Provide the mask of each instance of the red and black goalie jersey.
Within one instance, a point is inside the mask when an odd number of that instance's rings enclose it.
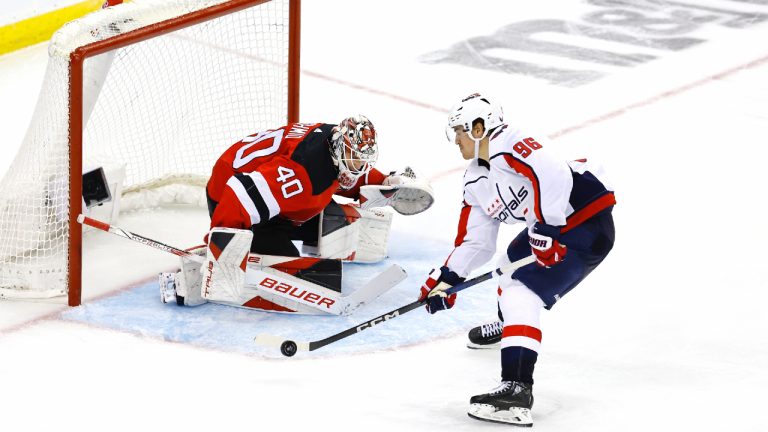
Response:
[[[300,225],[320,213],[330,202],[333,195],[337,193],[355,199],[361,184],[381,184],[385,176],[374,169],[359,180],[355,187],[347,191],[339,190],[338,173],[329,150],[329,139],[335,125],[319,123],[313,124],[292,123],[281,128],[259,132],[243,139],[227,149],[215,164],[206,189],[211,213],[211,227],[223,227],[247,229],[254,225],[262,224],[278,216]]]

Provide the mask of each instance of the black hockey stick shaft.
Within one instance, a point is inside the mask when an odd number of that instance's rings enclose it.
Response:
[[[416,301],[384,314],[353,327],[318,341],[309,342],[308,347],[308,351],[313,351],[322,347],[363,331],[386,321],[411,311],[425,304],[425,301],[420,301]]]
[[[425,304],[427,300],[418,300],[367,321],[321,340],[310,342],[308,344],[308,351],[313,351],[322,347],[363,331],[382,323],[411,311]],[[491,279],[496,275],[500,276],[535,261],[535,257],[531,255],[501,268],[496,269],[456,285],[447,290],[446,293],[450,295]]]

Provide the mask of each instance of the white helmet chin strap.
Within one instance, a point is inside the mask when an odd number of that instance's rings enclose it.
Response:
[[[475,138],[472,134],[470,130],[469,135],[472,140],[473,138],[474,144],[475,142],[474,151],[474,159],[479,159],[479,150],[481,141],[487,136],[487,129],[485,129],[483,135],[479,138]]]

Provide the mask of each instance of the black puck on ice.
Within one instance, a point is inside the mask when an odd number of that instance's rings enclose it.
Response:
[[[295,342],[288,340],[286,341],[285,341],[281,344],[280,349],[281,353],[285,356],[290,357],[296,354],[297,350],[297,346]]]

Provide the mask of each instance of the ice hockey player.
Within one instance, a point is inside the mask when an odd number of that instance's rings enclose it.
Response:
[[[377,211],[376,207],[389,205],[402,214],[415,214],[427,209],[433,202],[432,191],[424,180],[417,179],[408,167],[400,174],[385,175],[373,168],[378,156],[377,130],[366,117],[359,115],[346,118],[339,125],[319,123],[312,124],[294,123],[275,129],[258,132],[239,141],[226,150],[214,165],[206,190],[211,224],[206,247],[199,249],[209,257],[201,270],[200,263],[183,261],[181,273],[160,275],[161,299],[191,306],[209,301],[271,311],[310,313],[343,313],[339,298],[341,287],[341,259],[369,262],[385,258],[391,213]],[[319,257],[336,259],[301,258],[294,240],[302,240],[306,250]],[[334,194],[360,200],[361,206],[335,203]]]
[[[533,374],[541,341],[540,316],[542,309],[549,309],[600,264],[612,248],[614,241],[612,209],[616,202],[612,188],[607,184],[603,173],[585,159],[567,162],[558,160],[545,143],[504,122],[501,108],[478,93],[465,98],[450,111],[447,130],[449,141],[457,145],[464,159],[471,161],[464,175],[464,200],[454,249],[443,266],[431,271],[421,290],[420,299],[425,299],[430,313],[452,308],[457,294],[446,295],[445,290],[462,281],[472,271],[493,257],[500,223],[525,223],[526,227],[510,243],[499,267],[533,254],[537,261],[500,278],[498,290],[498,312],[503,324],[501,331],[501,385],[487,393],[470,398],[469,416],[477,419],[523,426],[532,426]]]

